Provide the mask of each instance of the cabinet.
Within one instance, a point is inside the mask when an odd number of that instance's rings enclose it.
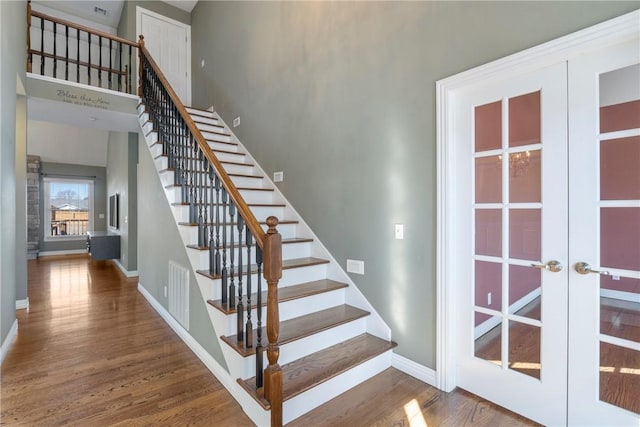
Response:
[[[120,258],[120,235],[105,231],[87,231],[87,251],[95,260],[118,259]]]

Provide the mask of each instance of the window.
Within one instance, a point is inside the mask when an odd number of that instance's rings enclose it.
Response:
[[[45,240],[63,240],[84,239],[87,231],[93,229],[93,181],[72,179],[44,178],[44,185],[45,226],[44,235]]]

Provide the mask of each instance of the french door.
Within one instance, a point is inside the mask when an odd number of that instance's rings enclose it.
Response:
[[[640,40],[637,33],[614,45],[601,47],[549,65],[513,75],[498,73],[454,91],[451,121],[454,130],[454,218],[456,242],[450,255],[458,263],[455,275],[456,385],[546,425],[640,425]]]

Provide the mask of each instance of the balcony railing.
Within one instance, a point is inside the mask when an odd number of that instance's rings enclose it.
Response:
[[[30,1],[27,7],[27,72],[126,93],[134,93],[135,89],[132,84],[132,70],[137,53],[138,43],[129,40],[54,17],[32,10]]]

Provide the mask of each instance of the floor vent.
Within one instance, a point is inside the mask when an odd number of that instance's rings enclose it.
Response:
[[[169,266],[168,296],[169,312],[186,330],[189,330],[189,270],[175,263],[170,261]]]

